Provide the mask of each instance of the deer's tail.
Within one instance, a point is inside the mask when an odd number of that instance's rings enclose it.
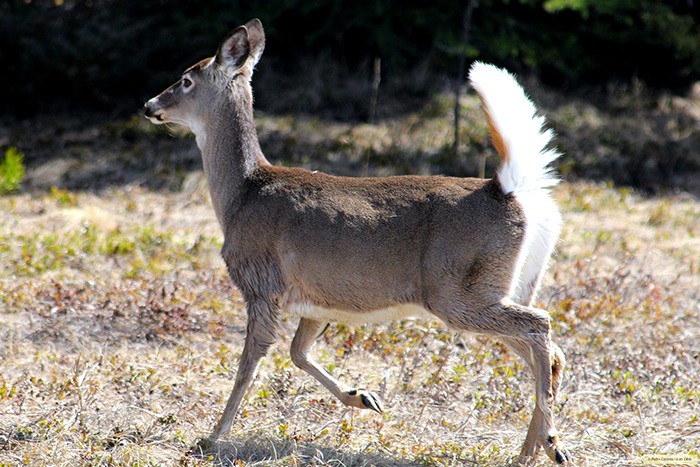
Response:
[[[557,206],[550,194],[549,188],[557,184],[559,180],[549,164],[561,154],[554,149],[548,147],[554,135],[552,131],[543,128],[544,118],[536,114],[537,109],[511,74],[492,65],[477,62],[472,66],[469,76],[472,85],[481,98],[493,144],[500,157],[500,165],[497,171],[496,178],[502,191],[513,196],[522,208],[525,218],[525,233],[515,267],[509,295],[517,303],[530,306],[534,301],[550,257],[554,249],[560,232],[562,220]]]
[[[492,142],[501,160],[496,176],[504,193],[516,195],[520,193],[547,188],[557,184],[558,179],[549,165],[561,154],[548,146],[554,135],[552,131],[543,128],[544,118],[537,115],[537,109],[513,76],[509,72],[492,65],[476,62],[470,69],[469,80],[481,99],[488,124]]]

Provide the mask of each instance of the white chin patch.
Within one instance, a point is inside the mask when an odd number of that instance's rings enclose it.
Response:
[[[153,123],[158,124],[168,123],[168,120],[164,118],[163,114],[162,113],[158,113],[153,116],[147,118]]]

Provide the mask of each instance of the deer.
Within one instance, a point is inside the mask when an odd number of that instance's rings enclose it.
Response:
[[[344,384],[329,373],[310,356],[310,349],[329,323],[378,323],[411,317],[438,319],[452,329],[498,338],[525,361],[535,379],[535,408],[517,461],[530,465],[541,449],[557,464],[573,462],[554,425],[553,412],[565,364],[564,352],[551,340],[550,314],[533,304],[560,233],[562,219],[550,189],[559,182],[551,164],[561,153],[550,147],[554,134],[512,74],[495,66],[475,61],[468,78],[481,100],[491,140],[501,162],[492,180],[441,176],[339,177],[301,168],[274,166],[264,156],[256,133],[251,78],[266,44],[262,23],[256,18],[227,33],[214,57],[207,58],[186,69],[180,79],[144,105],[144,115],[155,124],[173,123],[191,130],[199,147],[213,207],[224,238],[221,254],[231,280],[245,300],[247,316],[246,334],[234,386],[220,419],[204,445],[211,446],[228,433],[261,360],[280,334],[282,315],[300,317],[290,348],[291,361],[318,381],[344,405],[383,413],[384,405],[376,393]]]

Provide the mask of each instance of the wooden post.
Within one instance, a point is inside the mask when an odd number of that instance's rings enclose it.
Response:
[[[374,61],[373,72],[372,89],[369,112],[369,117],[368,119],[370,124],[375,124],[377,105],[378,95],[378,91],[381,80],[381,60],[379,57],[375,57]]]
[[[469,1],[463,12],[462,19],[462,32],[461,41],[459,49],[459,68],[454,90],[455,94],[454,109],[454,132],[453,153],[455,161],[459,156],[459,151],[460,141],[459,132],[460,122],[461,102],[460,104],[462,86],[465,79],[466,57],[466,51],[468,43],[473,9],[477,6],[478,0],[469,0]]]

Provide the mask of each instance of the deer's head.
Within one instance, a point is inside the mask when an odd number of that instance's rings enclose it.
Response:
[[[261,22],[256,18],[232,30],[221,43],[215,56],[203,60],[185,70],[180,79],[157,96],[149,100],[144,107],[145,116],[156,124],[174,123],[187,127],[196,134],[198,129],[203,127],[215,108],[222,100],[222,94],[236,95],[242,93],[249,98],[251,93],[250,84],[254,66],[258,61],[264,49],[265,37]]]

